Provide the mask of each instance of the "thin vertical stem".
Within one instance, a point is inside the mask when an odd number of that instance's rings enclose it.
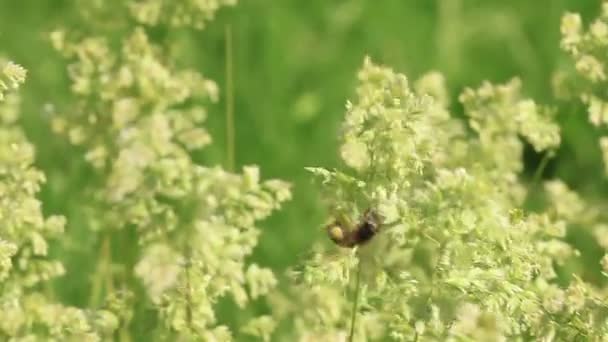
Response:
[[[541,160],[539,165],[536,170],[533,176],[531,187],[532,188],[536,187],[536,186],[540,180],[548,162],[551,158],[553,155],[552,151],[547,151],[549,152],[546,152]]]
[[[356,323],[357,314],[358,308],[358,303],[360,288],[360,282],[362,265],[360,257],[358,260],[356,275],[355,291],[354,295],[352,312],[351,317],[351,323],[349,336],[348,341],[351,342],[354,340],[354,334]]]
[[[91,306],[96,307],[99,303],[101,298],[102,289],[105,285],[106,292],[109,293],[113,291],[113,285],[111,265],[111,239],[109,234],[106,234],[102,240],[99,253],[100,255],[97,267],[97,272],[93,282],[92,290],[90,300]]]
[[[234,116],[234,98],[233,75],[233,62],[232,39],[232,30],[230,24],[227,24],[225,30],[225,50],[226,58],[225,62],[226,66],[225,73],[225,83],[226,103],[225,107],[226,121],[226,137],[227,159],[227,164],[226,166],[229,171],[234,171],[235,165],[235,139]]]
[[[191,265],[191,258],[192,260],[191,250],[190,246],[188,242],[186,242],[185,250],[186,262],[185,268],[186,286],[185,292],[186,300],[186,319],[188,326],[191,330],[193,326],[192,300],[191,293],[191,286],[192,288],[190,275]]]
[[[106,260],[104,264],[104,272],[105,276],[104,277],[105,281],[106,293],[110,293],[114,292],[114,284],[113,280],[112,267],[111,262],[112,264],[111,249],[111,239],[108,234],[104,240],[103,249],[104,260]]]

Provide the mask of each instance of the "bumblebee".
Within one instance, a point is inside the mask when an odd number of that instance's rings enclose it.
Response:
[[[348,220],[343,218],[334,220],[333,222],[326,226],[326,228],[329,238],[336,244],[341,247],[348,248],[352,248],[356,246],[362,245],[368,242],[380,231],[382,224],[382,218],[378,212],[370,208],[365,211],[358,223],[354,226],[348,222]]]

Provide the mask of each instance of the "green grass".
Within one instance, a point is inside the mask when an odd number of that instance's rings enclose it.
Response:
[[[233,40],[235,166],[259,164],[264,178],[280,178],[293,183],[294,199],[263,224],[261,240],[251,261],[271,267],[279,274],[299,261],[314,242],[326,239],[319,227],[326,217],[326,207],[304,166],[337,167],[337,138],[346,100],[353,93],[356,72],[366,55],[414,78],[433,68],[446,74],[455,112],[462,111],[455,97],[465,85],[475,86],[485,79],[499,83],[517,75],[522,78],[526,94],[542,102],[552,102],[551,73],[564,65],[564,57],[559,50],[559,18],[564,11],[581,11],[586,18],[597,12],[599,1],[557,0],[548,2],[524,0],[504,1],[478,1],[348,0],[344,1],[300,0],[269,1],[243,0],[236,8],[223,10],[204,32],[176,30],[167,34],[177,42],[176,61],[195,68],[218,83],[222,90],[222,101],[211,108],[207,126],[216,143],[194,156],[196,160],[209,164],[224,164],[227,156],[225,102],[225,27],[230,24]],[[67,215],[70,242],[61,256],[69,272],[69,278],[58,282],[57,293],[69,303],[85,306],[87,299],[80,282],[87,282],[85,270],[95,266],[96,261],[85,258],[96,243],[81,224],[83,215],[79,208],[83,186],[91,181],[92,172],[82,160],[79,149],[70,146],[50,132],[43,108],[46,103],[54,103],[60,108],[69,98],[68,82],[62,60],[51,48],[44,33],[58,26],[70,26],[77,19],[70,1],[0,0],[0,44],[2,53],[29,69],[29,78],[24,90],[24,126],[29,139],[37,146],[37,166],[46,173],[48,180],[42,192],[45,213]],[[603,177],[597,138],[601,133],[590,128],[582,105],[565,107],[560,117],[565,142],[547,168],[545,177],[559,176],[576,189],[591,196],[605,196],[607,185]],[[531,177],[541,157],[531,152],[526,155],[527,174]],[[114,257],[130,259],[132,254],[116,249]],[[225,302],[220,311],[230,316],[234,306]],[[574,236],[573,240],[584,243],[585,239]]]

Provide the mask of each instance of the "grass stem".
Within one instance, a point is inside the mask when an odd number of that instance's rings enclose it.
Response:
[[[356,322],[358,307],[359,294],[361,285],[361,274],[362,264],[360,258],[358,261],[356,275],[355,291],[354,295],[352,312],[351,317],[350,331],[348,341],[351,342],[354,340],[354,334],[355,330]]]
[[[537,168],[533,176],[531,187],[532,188],[536,187],[537,185],[540,181],[542,177],[542,175],[547,165],[549,160],[553,157],[553,152],[551,151],[547,151],[543,156],[538,167]]]
[[[225,63],[226,67],[225,72],[225,92],[226,100],[225,104],[226,124],[226,138],[227,160],[226,169],[233,172],[235,168],[235,138],[234,115],[234,97],[233,74],[233,62],[232,39],[232,30],[230,24],[227,24],[225,30]]]
[[[105,285],[106,294],[113,292],[113,283],[111,265],[112,262],[111,257],[111,239],[109,234],[106,234],[102,240],[99,254],[100,254],[95,277],[93,282],[90,300],[91,306],[96,307],[98,306],[101,300],[102,290]]]

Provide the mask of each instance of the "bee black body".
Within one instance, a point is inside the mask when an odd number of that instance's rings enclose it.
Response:
[[[357,224],[352,228],[343,222],[336,221],[327,227],[329,237],[333,242],[342,247],[350,248],[367,243],[379,232],[382,220],[379,214],[375,211],[371,209],[368,209]]]
[[[360,244],[366,243],[374,237],[378,230],[378,226],[375,222],[367,221],[362,221],[352,233],[355,235],[355,240]]]

